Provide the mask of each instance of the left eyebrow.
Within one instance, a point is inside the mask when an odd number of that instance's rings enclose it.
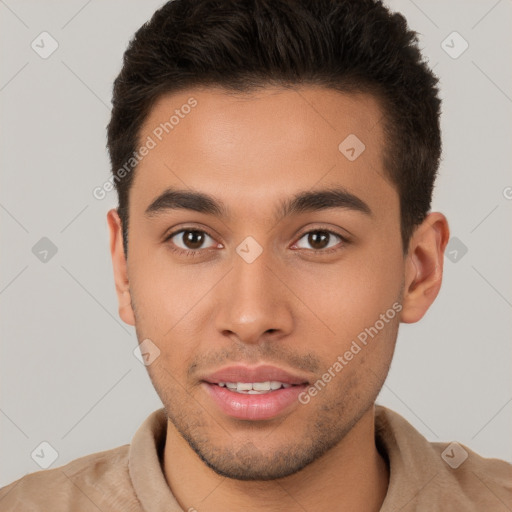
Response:
[[[333,187],[327,189],[302,191],[295,194],[292,198],[281,200],[275,211],[275,216],[277,220],[296,214],[335,208],[347,209],[360,212],[371,217],[374,213],[363,200],[341,187]],[[152,217],[170,210],[185,209],[225,218],[229,217],[229,212],[224,203],[207,194],[201,192],[168,188],[149,205],[145,211],[145,216]]]
[[[346,209],[360,212],[371,217],[373,213],[369,206],[360,198],[341,187],[333,187],[328,189],[303,191],[296,194],[290,199],[281,201],[279,207],[276,211],[276,218],[280,219],[295,214],[317,211],[334,208]]]

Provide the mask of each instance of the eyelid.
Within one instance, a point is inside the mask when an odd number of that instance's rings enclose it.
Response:
[[[168,242],[172,238],[181,233],[188,232],[197,232],[202,233],[206,235],[212,239],[217,245],[223,245],[216,241],[216,237],[211,234],[205,229],[197,227],[186,226],[174,230],[164,236],[164,242]],[[198,252],[206,250],[205,248],[193,250],[191,249],[184,249],[179,247],[176,249],[183,251],[194,251]]]
[[[320,255],[324,254],[328,254],[339,250],[345,245],[350,244],[350,239],[349,237],[338,232],[331,228],[327,227],[323,227],[319,226],[321,227],[317,227],[306,229],[298,235],[292,247],[296,245],[304,236],[310,234],[310,233],[321,232],[336,236],[341,240],[341,247],[339,243],[333,247],[325,249],[321,249],[317,250],[313,249],[302,249],[309,252]]]
[[[171,227],[166,230],[163,236],[163,241],[167,240],[171,237],[183,231],[195,231],[204,232],[212,238],[219,238],[219,235],[215,231],[208,227],[202,224],[190,223],[192,224],[178,224]]]
[[[308,233],[313,232],[321,231],[328,232],[337,236],[338,236],[347,242],[351,241],[352,237],[354,236],[351,232],[346,229],[339,227],[334,227],[331,225],[325,225],[321,224],[315,225],[312,227],[307,227],[300,231],[297,237],[299,238]]]

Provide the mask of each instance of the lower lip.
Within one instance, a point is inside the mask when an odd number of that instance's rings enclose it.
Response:
[[[306,385],[297,385],[287,388],[283,388],[263,394],[247,394],[234,392],[215,384],[204,382],[207,390],[212,398],[224,413],[234,418],[245,420],[266,420],[274,418],[298,401],[298,395],[306,389]]]

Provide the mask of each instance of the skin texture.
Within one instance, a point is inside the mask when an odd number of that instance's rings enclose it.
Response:
[[[139,341],[149,338],[160,349],[160,356],[146,368],[169,417],[164,457],[165,477],[184,511],[192,507],[202,511],[242,510],[253,511],[329,510],[378,511],[385,496],[389,477],[387,465],[374,444],[374,403],[388,373],[400,322],[418,322],[435,298],[441,285],[444,248],[450,235],[444,215],[432,212],[415,231],[405,257],[401,245],[398,193],[382,168],[383,137],[380,106],[372,96],[347,94],[312,86],[289,90],[269,87],[252,94],[234,95],[220,89],[192,89],[162,97],[154,106],[140,134],[141,142],[192,96],[198,104],[139,162],[130,193],[128,260],[124,258],[120,221],[115,209],[108,212],[112,258],[121,319],[135,327]],[[274,364],[315,383],[360,334],[397,302],[403,308],[307,405],[297,402],[273,419],[260,421],[236,420],[223,413],[205,392],[201,377],[231,363]],[[342,187],[369,205],[371,215],[347,208],[332,208],[276,219],[274,213],[280,202],[299,192],[334,186]],[[143,212],[168,186],[204,192],[223,202],[230,215],[224,218],[188,210],[171,210],[149,217]],[[350,134],[355,134],[367,147],[355,161],[349,161],[337,147]],[[254,238],[264,251],[249,265],[235,250],[248,235]],[[166,241],[166,236],[185,228],[206,231],[203,244],[187,245],[181,233]],[[334,230],[324,247],[305,232]],[[196,250],[194,258],[174,252],[170,248]]]

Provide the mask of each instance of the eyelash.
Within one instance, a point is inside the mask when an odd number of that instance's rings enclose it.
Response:
[[[304,236],[313,233],[327,233],[335,236],[341,239],[341,242],[344,246],[350,243],[348,239],[340,234],[329,229],[319,228],[303,232],[296,241],[301,240]],[[173,244],[169,244],[169,249],[173,252],[188,257],[196,257],[200,255],[200,253],[205,251],[205,249],[191,250],[185,250],[177,247]],[[168,242],[175,236],[181,233],[188,232],[193,232],[205,234],[213,239],[215,238],[206,231],[194,228],[183,228],[169,234],[165,239],[164,242]],[[309,251],[316,256],[320,256],[333,253],[340,250],[342,247],[335,247],[317,250],[311,249]]]

